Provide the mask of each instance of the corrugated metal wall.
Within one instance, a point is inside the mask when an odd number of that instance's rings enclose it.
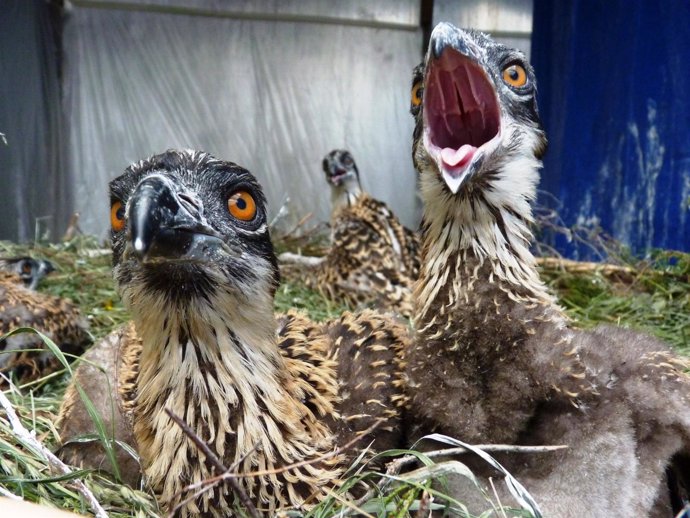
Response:
[[[72,0],[65,11],[61,61],[58,35],[51,33],[59,24],[39,27],[46,7],[44,0],[5,0],[21,13],[11,20],[3,10],[0,40],[0,60],[13,81],[4,81],[0,106],[0,132],[7,133],[11,147],[0,146],[1,192],[10,193],[0,210],[0,239],[33,239],[36,220],[52,230],[52,240],[60,237],[73,210],[80,211],[82,230],[103,237],[108,226],[106,183],[131,162],[170,147],[194,147],[237,162],[252,170],[265,186],[273,215],[289,195],[292,220],[313,211],[315,221],[328,220],[330,197],[320,169],[321,157],[332,148],[347,147],[355,154],[365,188],[391,204],[407,225],[416,226],[420,211],[410,153],[412,119],[408,113],[411,70],[422,58],[423,32],[420,26],[421,0],[347,0]],[[528,48],[532,0],[435,0],[432,21],[448,20],[462,26],[475,26],[511,43]],[[58,85],[58,64],[62,63],[62,102]]]
[[[82,212],[82,230],[103,236],[107,227],[106,183],[130,162],[172,146],[201,148],[249,167],[265,185],[274,214],[289,195],[294,219],[313,211],[316,220],[327,220],[330,199],[318,163],[331,147],[349,147],[356,156],[366,188],[390,203],[408,225],[414,225],[419,212],[409,148],[412,121],[408,113],[410,70],[421,58],[420,0],[354,0],[335,2],[316,0],[74,0],[66,13],[63,44],[62,107],[60,103],[60,27],[44,0],[5,0],[0,21],[0,132],[6,133],[9,146],[0,144],[0,238],[26,240],[37,236],[36,227],[51,230],[58,239],[73,209]],[[640,252],[652,246],[690,249],[689,112],[686,62],[690,55],[690,5],[685,0],[599,3],[538,0],[533,57],[540,83],[542,113],[551,143],[541,184],[562,201],[561,214],[567,224],[594,222]],[[486,31],[508,44],[530,51],[532,0],[435,0],[432,18]]]
[[[6,135],[6,144],[0,138],[0,238],[24,241],[55,235],[56,228],[64,226],[71,208],[71,184],[62,173],[64,144],[60,114],[59,62],[59,35],[56,31],[59,12],[53,9],[43,0],[3,0],[0,13],[0,132]]]
[[[69,173],[75,182],[75,207],[82,213],[82,230],[103,236],[108,225],[106,183],[130,162],[173,146],[202,149],[245,166],[259,178],[267,192],[270,208],[274,215],[289,195],[291,212],[296,218],[313,211],[316,220],[328,220],[331,197],[319,166],[325,152],[344,146],[354,153],[365,188],[389,203],[408,225],[416,224],[415,175],[408,150],[413,121],[408,113],[411,70],[419,60],[421,49],[418,0],[366,2],[270,1],[249,2],[200,1],[192,10],[181,8],[190,2],[159,1],[156,8],[126,4],[127,9],[94,9],[99,2],[76,2],[65,27],[67,114],[69,125]]]

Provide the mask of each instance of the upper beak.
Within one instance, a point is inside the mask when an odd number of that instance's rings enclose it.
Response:
[[[226,247],[220,235],[204,220],[202,203],[193,193],[177,192],[164,177],[153,175],[141,181],[130,198],[128,205],[128,240],[127,249],[140,260],[155,258],[191,260],[210,260],[217,250]]]
[[[475,61],[478,61],[477,49],[475,44],[465,36],[465,33],[447,22],[440,22],[434,29],[430,37],[428,61],[432,59],[440,59],[444,50],[448,47],[452,48],[463,55]]]
[[[50,261],[46,260],[42,260],[40,265],[40,269],[44,272],[43,273],[47,275],[57,270],[54,264]]]

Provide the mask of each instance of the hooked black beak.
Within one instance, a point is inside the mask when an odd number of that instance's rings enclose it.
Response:
[[[45,274],[49,274],[57,270],[57,269],[54,264],[50,261],[46,260],[42,260],[40,268],[42,269]]]
[[[435,59],[440,59],[445,49],[449,47],[471,59],[477,61],[478,57],[474,51],[473,47],[452,24],[444,22],[440,22],[434,29],[430,38],[430,51]]]
[[[128,211],[129,237],[128,248],[139,260],[160,259],[195,260],[208,260],[213,256],[213,252],[226,246],[219,234],[203,220],[203,207],[199,199],[191,193],[177,193],[163,177],[153,175],[142,180],[130,198]]]
[[[42,278],[57,270],[55,266],[52,262],[44,259],[42,260],[38,260],[37,265],[38,263],[37,271],[32,275],[30,284],[27,286],[34,291]]]

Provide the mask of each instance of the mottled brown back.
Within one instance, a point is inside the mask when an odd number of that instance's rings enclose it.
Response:
[[[31,327],[48,336],[66,355],[80,355],[90,340],[86,318],[82,318],[79,311],[71,301],[27,289],[15,275],[5,272],[0,272],[0,337],[21,327]],[[28,332],[13,335],[0,341],[0,369],[6,373],[13,372],[18,380],[24,382],[47,374],[61,367],[61,364],[37,334]]]
[[[402,225],[386,204],[362,193],[353,205],[339,209],[332,215],[332,246],[323,263],[318,266],[312,285],[333,300],[343,300],[353,306],[364,304],[394,310],[406,316],[412,316],[411,290],[419,271],[419,241],[417,235]]]

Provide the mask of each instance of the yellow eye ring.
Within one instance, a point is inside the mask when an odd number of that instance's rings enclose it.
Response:
[[[504,69],[502,76],[505,83],[509,85],[517,88],[525,86],[527,82],[527,74],[525,70],[521,65],[517,64],[512,64]]]
[[[228,209],[231,215],[237,219],[243,221],[250,221],[255,217],[257,210],[256,203],[253,197],[246,191],[238,191],[229,197],[228,202]]]
[[[110,216],[111,226],[114,231],[118,232],[124,229],[125,223],[125,210],[123,205],[121,201],[115,201],[111,206]]]
[[[421,81],[415,83],[412,89],[411,94],[411,101],[412,105],[416,107],[420,105],[422,101],[422,97],[423,85]]]

